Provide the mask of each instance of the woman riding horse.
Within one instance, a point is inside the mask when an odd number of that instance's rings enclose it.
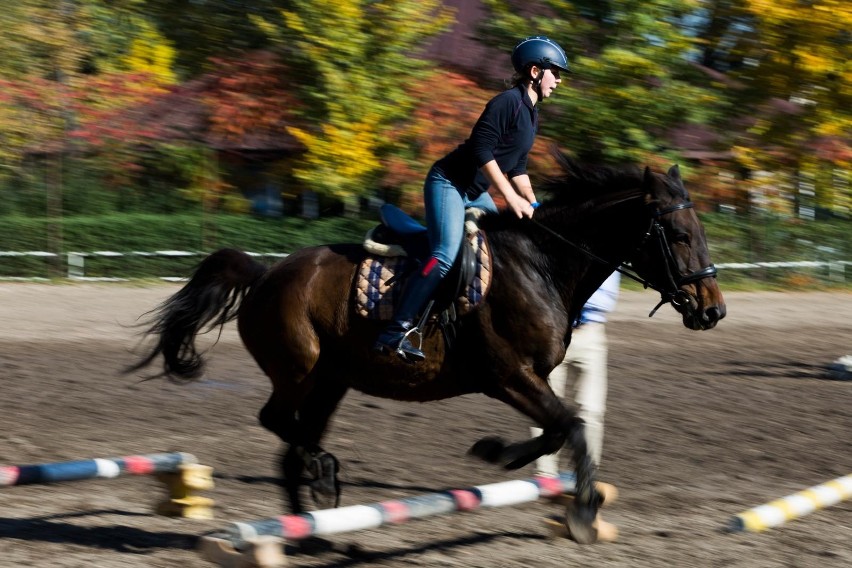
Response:
[[[568,443],[576,469],[576,500],[566,524],[578,542],[594,542],[597,536],[593,523],[601,500],[594,486],[595,465],[588,454],[581,420],[550,389],[546,377],[563,358],[576,319],[584,303],[614,269],[628,260],[640,280],[661,293],[661,304],[671,302],[690,330],[712,329],[725,315],[725,306],[709,256],[705,235],[675,165],[666,175],[632,168],[581,168],[563,159],[564,174],[548,185],[553,197],[538,208],[534,221],[508,212],[484,215],[479,224],[488,236],[492,260],[492,287],[479,306],[464,316],[452,349],[448,349],[439,334],[426,335],[423,346],[429,357],[418,366],[374,353],[371,345],[380,325],[355,313],[351,287],[365,252],[360,244],[323,245],[299,250],[269,269],[242,252],[224,248],[205,259],[184,287],[157,309],[149,330],[158,342],[131,370],[143,368],[162,354],[165,375],[180,380],[198,379],[204,364],[194,344],[198,331],[236,319],[242,341],[273,385],[272,394],[260,413],[261,424],[289,445],[281,464],[285,490],[294,513],[304,511],[299,490],[306,467],[310,474],[313,497],[338,502],[337,459],[319,446],[334,411],[350,387],[375,396],[408,401],[436,400],[479,392],[502,401],[529,417],[544,430],[539,437],[508,444],[492,437],[474,444],[472,453],[492,463],[516,469]]]

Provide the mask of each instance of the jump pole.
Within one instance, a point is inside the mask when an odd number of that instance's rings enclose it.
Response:
[[[456,489],[364,505],[357,505],[275,517],[254,521],[233,523],[223,531],[200,537],[199,550],[205,558],[222,566],[276,566],[283,565],[283,554],[274,552],[272,548],[282,540],[301,540],[307,538],[375,528],[388,524],[400,524],[415,519],[461,511],[470,511],[480,508],[509,506],[535,501],[541,498],[557,498],[574,491],[576,480],[574,472],[561,472],[558,477],[536,477],[524,480],[515,480],[475,486],[465,489]],[[604,496],[605,501],[615,499],[615,487],[608,484],[598,483],[597,488]],[[246,551],[255,557],[251,559],[245,557]],[[261,556],[266,559],[260,562],[256,556]]]
[[[788,521],[840,502],[852,497],[852,473],[809,488],[763,505],[755,507],[737,515],[731,520],[729,528],[730,532],[760,532],[770,528],[780,526]]]
[[[169,492],[169,500],[159,503],[157,510],[160,514],[193,518],[211,518],[212,499],[195,495],[196,490],[213,488],[212,468],[200,465],[192,454],[179,452],[140,455],[27,465],[0,466],[0,488],[12,486],[56,483],[100,478],[109,479],[127,475],[155,475],[159,481],[165,484]]]

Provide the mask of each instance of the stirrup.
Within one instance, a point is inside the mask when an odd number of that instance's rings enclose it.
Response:
[[[397,336],[392,338],[388,341],[377,340],[373,347],[374,351],[385,354],[390,353],[394,353],[407,362],[413,363],[424,360],[425,356],[422,351],[422,334],[418,327],[413,327],[408,330],[404,330]],[[419,340],[419,345],[417,348],[411,341],[409,336],[416,334]]]
[[[425,355],[422,350],[423,340],[423,335],[419,326],[415,326],[405,332],[395,350],[398,355],[408,362],[417,362],[425,360]],[[416,347],[409,337],[416,334],[419,343]]]
[[[427,305],[416,325],[405,331],[395,351],[398,355],[408,362],[413,363],[425,360],[425,355],[422,350],[423,344],[423,334],[422,330],[425,325],[434,304],[434,300],[430,300]],[[412,334],[416,334],[419,342],[416,348],[409,338]],[[407,342],[410,349],[407,350],[402,347]]]

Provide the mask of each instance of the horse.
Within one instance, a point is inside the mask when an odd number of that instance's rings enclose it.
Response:
[[[514,470],[569,445],[577,476],[575,502],[565,521],[575,541],[590,544],[597,539],[596,519],[602,499],[595,486],[596,466],[588,455],[582,420],[551,391],[546,377],[563,358],[582,306],[613,270],[618,270],[660,292],[660,305],[671,304],[691,331],[712,329],[727,313],[709,254],[705,234],[676,165],[663,174],[633,165],[619,167],[583,165],[557,154],[562,169],[539,190],[552,197],[539,206],[532,219],[519,219],[507,211],[482,216],[478,222],[492,250],[492,286],[478,307],[462,316],[452,348],[437,334],[425,334],[422,347],[427,360],[415,364],[374,352],[372,345],[383,323],[358,316],[353,310],[351,286],[357,269],[366,252],[361,244],[330,244],[300,249],[269,268],[240,250],[222,249],[203,259],[185,286],[148,314],[146,334],[156,338],[156,345],[126,372],[138,371],[163,356],[162,376],[186,382],[202,377],[204,360],[194,345],[196,334],[237,319],[238,332],[247,350],[272,383],[272,393],[259,413],[260,424],[283,440],[286,448],[280,463],[284,492],[293,514],[305,511],[299,491],[305,474],[316,504],[340,504],[339,461],[319,445],[334,412],[349,388],[374,396],[406,401],[433,401],[477,392],[501,401],[535,421],[544,433],[512,444],[494,436],[474,443],[469,453],[490,463]]]

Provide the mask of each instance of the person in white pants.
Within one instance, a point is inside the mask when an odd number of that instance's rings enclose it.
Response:
[[[571,341],[562,362],[551,373],[548,378],[551,388],[558,397],[564,397],[569,375],[573,380],[573,400],[579,416],[585,423],[585,435],[590,455],[596,464],[600,464],[603,450],[604,416],[606,407],[608,348],[605,326],[608,314],[615,308],[620,284],[620,272],[613,272],[583,307],[578,325],[573,329]],[[537,475],[556,477],[559,472],[559,452],[540,457],[535,464]],[[532,436],[538,436],[543,431],[538,428],[532,428]]]

